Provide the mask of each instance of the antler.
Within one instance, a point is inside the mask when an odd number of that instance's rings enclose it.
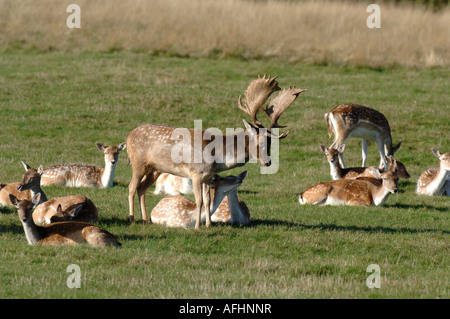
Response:
[[[282,128],[287,126],[278,124],[278,120],[287,108],[293,103],[300,93],[308,90],[306,89],[299,89],[290,86],[289,89],[284,89],[274,98],[270,102],[268,107],[264,111],[266,115],[271,119],[271,123],[268,129],[270,132],[272,128]]]
[[[261,122],[257,120],[256,115],[257,111],[262,108],[263,105],[272,93],[280,89],[276,80],[277,76],[270,78],[270,74],[266,79],[266,74],[261,78],[259,77],[251,82],[247,88],[244,93],[245,97],[245,101],[242,101],[240,95],[238,102],[238,107],[245,112],[251,116],[254,125],[258,126],[262,126]],[[242,104],[245,106],[243,108]]]

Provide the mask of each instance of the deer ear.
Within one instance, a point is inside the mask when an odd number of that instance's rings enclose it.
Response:
[[[245,120],[243,120],[244,125],[246,129],[247,130],[252,132],[257,129],[256,128],[256,127],[253,126],[253,125],[249,123]]]
[[[402,141],[400,141],[397,145],[393,147],[392,151],[392,155],[396,152],[397,152],[400,147],[402,143]]]
[[[248,171],[246,169],[245,171],[239,174],[238,177],[241,181],[243,181],[247,175]]]
[[[327,147],[321,144],[320,143],[320,148],[323,153],[327,153],[325,152],[329,149]]]
[[[39,175],[42,175],[44,171],[43,167],[44,166],[40,165],[37,171]]]
[[[41,193],[39,193],[35,194],[32,198],[32,203],[33,205],[37,205],[39,202],[41,197]]]
[[[118,147],[119,152],[120,151],[123,151],[126,147],[126,142],[121,143]]]
[[[371,172],[374,176],[375,178],[380,179],[382,178],[382,174],[381,176],[379,169],[378,171],[378,168],[372,167],[373,166],[369,167],[369,168]]]
[[[102,143],[97,142],[95,143],[97,148],[102,152],[104,152],[105,147],[104,146]]]
[[[343,144],[339,146],[337,150],[340,154],[341,153],[343,152],[345,148],[345,144]]]
[[[437,149],[433,148],[431,148],[432,153],[437,157],[440,158],[441,154]]]
[[[22,164],[25,170],[26,171],[32,168],[27,164],[25,162],[21,161]]]
[[[17,207],[18,203],[18,201],[17,197],[12,194],[9,194],[9,198],[12,204]]]

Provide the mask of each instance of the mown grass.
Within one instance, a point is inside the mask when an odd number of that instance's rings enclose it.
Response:
[[[117,144],[124,141],[131,130],[141,124],[150,122],[191,128],[195,119],[203,119],[203,127],[242,127],[243,113],[237,109],[237,99],[251,80],[260,73],[279,74],[280,86],[294,85],[308,89],[286,112],[279,122],[289,126],[290,136],[280,142],[280,170],[274,175],[260,175],[259,164],[246,164],[249,175],[238,191],[252,213],[252,223],[249,227],[216,226],[198,231],[166,228],[158,225],[129,224],[127,195],[131,172],[125,152],[120,155],[114,188],[105,190],[49,187],[44,188],[48,197],[81,194],[91,198],[99,208],[99,224],[118,236],[123,245],[120,249],[94,249],[86,246],[72,247],[32,247],[27,245],[21,224],[13,208],[0,208],[0,298],[305,298],[448,298],[449,198],[417,196],[414,192],[416,179],[424,169],[438,165],[430,150],[431,146],[443,151],[450,151],[448,112],[448,68],[413,69],[393,68],[384,70],[361,68],[308,66],[271,60],[183,58],[124,52],[107,53],[38,53],[33,51],[13,50],[0,55],[0,182],[5,183],[18,181],[23,173],[22,160],[33,166],[79,161],[103,165],[103,158],[93,143]],[[340,103],[360,103],[377,109],[386,115],[391,125],[394,142],[402,140],[403,144],[396,157],[406,165],[412,178],[400,181],[400,193],[389,198],[385,206],[368,208],[300,206],[297,201],[298,194],[316,182],[329,179],[329,168],[318,144],[330,144],[322,113]],[[366,285],[366,267],[377,263],[381,269],[381,289],[370,290]],[[71,264],[79,264],[82,274],[82,288],[68,289],[66,267]],[[359,140],[348,140],[345,156],[347,164],[357,166],[361,161]],[[372,144],[369,150],[369,163],[375,165],[380,160]],[[162,198],[149,193],[146,201],[149,210]],[[238,174],[243,168],[229,172]]]

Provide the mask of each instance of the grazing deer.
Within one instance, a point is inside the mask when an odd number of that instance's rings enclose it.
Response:
[[[55,246],[56,245],[75,245],[85,243],[92,245],[93,247],[122,246],[111,233],[100,227],[84,222],[70,221],[58,222],[43,226],[37,226],[34,222],[32,217],[33,211],[33,207],[39,203],[41,194],[39,193],[33,196],[32,201],[17,199],[14,195],[10,195],[11,202],[16,206],[20,220],[22,223],[27,240],[30,245],[34,245],[38,244]],[[62,213],[61,205],[57,207],[58,213]]]
[[[178,196],[181,194],[189,194],[193,193],[192,180],[188,178],[181,177],[166,173],[162,173],[157,179],[155,185],[155,191],[152,193],[156,195],[161,194],[168,194],[174,196]]]
[[[374,183],[364,180],[358,180],[342,179],[325,182],[321,182],[303,192],[299,197],[299,204],[335,205],[368,206],[382,206],[391,193],[397,193],[398,189],[398,176],[395,167],[395,159],[390,156],[387,160],[391,165],[388,171],[380,173],[378,169],[370,167],[375,178],[382,180],[381,184]]]
[[[440,162],[439,167],[435,168],[431,168],[423,172],[420,177],[417,183],[417,187],[416,192],[423,195],[436,196],[443,195],[450,196],[450,152],[442,153],[432,147],[432,152],[435,156],[439,158]]]
[[[196,212],[197,210],[196,203],[183,196],[169,196],[162,199],[153,209],[151,213],[152,222],[172,227],[192,228],[196,223],[197,217]],[[234,176],[221,177],[220,175],[216,174],[211,181],[211,200],[209,213],[210,215],[214,214],[216,210],[222,202],[225,196],[236,189],[242,182],[242,178]],[[206,221],[206,209],[202,209],[201,217],[202,221]]]
[[[96,207],[91,200],[83,196],[74,195],[72,196],[59,197],[48,200],[40,185],[41,176],[43,173],[42,165],[37,169],[32,168],[27,164],[22,161],[22,164],[26,171],[23,176],[22,181],[17,188],[17,190],[21,191],[29,190],[33,198],[36,194],[40,194],[38,205],[33,214],[34,222],[39,225],[46,224],[57,221],[67,220],[71,220],[89,222],[94,222],[98,221],[98,212]],[[63,211],[60,214],[56,211],[60,205]]]
[[[387,169],[387,164],[384,157],[392,155],[400,148],[401,142],[394,146],[392,144],[391,130],[388,122],[385,116],[379,112],[373,109],[364,106],[351,104],[337,106],[325,114],[328,133],[331,138],[334,133],[335,139],[330,148],[337,148],[344,143],[350,137],[362,138],[362,166],[365,168],[368,149],[368,140],[376,141],[380,156],[380,168]],[[339,163],[345,168],[343,153],[339,153]]]
[[[343,152],[345,148],[345,144],[343,144],[337,148],[328,148],[320,143],[320,148],[324,154],[325,154],[330,165],[330,173],[333,180],[344,179],[353,179],[365,177],[373,178],[372,170],[368,167],[359,167],[341,168],[339,161],[339,155]],[[397,169],[399,178],[407,179],[411,177],[410,176],[405,167],[404,164],[396,160]],[[377,168],[380,173],[383,171]]]
[[[246,225],[250,223],[250,212],[244,201],[238,199],[237,192],[237,187],[228,193],[214,213],[210,219],[214,222],[221,222],[225,223],[234,224]],[[247,174],[246,170],[237,177],[243,182]]]
[[[229,136],[215,135],[214,142],[204,136],[206,131],[197,129],[179,129],[172,127],[150,124],[140,126],[130,132],[126,141],[129,160],[133,169],[132,179],[129,185],[129,204],[130,220],[134,222],[134,197],[137,190],[143,222],[149,222],[145,205],[145,193],[161,173],[167,173],[191,179],[196,203],[197,215],[195,228],[200,228],[201,214],[201,208],[204,202],[206,213],[206,226],[210,227],[210,189],[209,185],[213,176],[217,173],[244,165],[252,157],[257,159],[264,166],[270,166],[271,162],[269,153],[271,137],[279,139],[286,137],[288,132],[278,135],[271,132],[271,128],[280,127],[277,122],[281,115],[303,90],[294,88],[284,89],[272,100],[268,108],[262,109],[263,105],[272,93],[280,89],[274,78],[264,76],[252,81],[245,92],[245,103],[239,96],[238,107],[252,117],[253,125],[243,120],[246,130]],[[268,130],[256,119],[256,112],[261,109],[272,121]],[[201,155],[213,145],[217,145],[219,139],[222,143],[223,149],[217,150],[207,161]],[[187,158],[180,161],[173,159],[173,151],[181,147]],[[178,138],[180,131],[187,133],[188,137]],[[232,141],[232,148],[226,147],[228,141]],[[197,160],[200,154],[201,159]]]
[[[14,206],[11,202],[9,196],[11,194],[15,196],[17,198],[21,200],[25,199],[30,200],[31,200],[31,193],[29,190],[21,192],[17,190],[18,185],[19,187],[20,182],[16,182],[12,183],[4,184],[0,183],[0,205],[5,206]]]
[[[41,179],[42,186],[57,185],[62,186],[77,187],[109,188],[113,187],[113,183],[116,165],[118,161],[119,153],[126,148],[126,144],[122,143],[118,146],[105,146],[100,143],[96,143],[97,148],[104,153],[105,163],[105,167],[103,168],[95,165],[83,163],[74,163],[55,165],[45,169]]]

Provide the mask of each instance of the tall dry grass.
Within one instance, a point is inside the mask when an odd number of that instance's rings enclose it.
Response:
[[[257,57],[270,57],[315,64],[331,64],[382,67],[393,65],[418,66],[450,65],[450,8],[435,13],[418,7],[381,4],[381,29],[369,29],[365,22],[369,15],[366,11],[367,4],[335,1],[268,1],[224,0],[220,1],[206,0],[52,0],[0,0],[0,48],[18,47],[42,50],[81,51],[135,50],[154,53],[161,52],[193,56],[218,55],[250,58]],[[81,29],[68,29],[66,25],[66,8],[71,2],[81,6]]]

